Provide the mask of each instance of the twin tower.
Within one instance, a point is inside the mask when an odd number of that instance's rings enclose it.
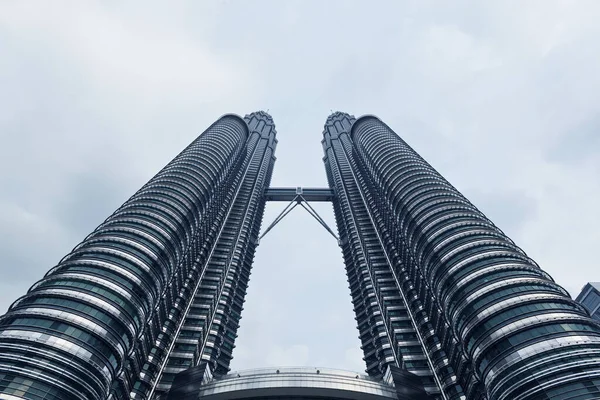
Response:
[[[600,398],[600,328],[578,303],[499,229],[383,122],[373,115],[356,118],[343,112],[332,113],[325,123],[322,143],[329,188],[314,190],[313,195],[332,202],[366,366],[366,375],[322,369],[297,368],[228,373],[266,201],[290,194],[288,189],[268,189],[275,161],[276,132],[272,117],[263,111],[244,116],[226,115],[215,122],[70,252],[0,318],[0,399],[59,400],[182,399],[360,399],[527,400]],[[300,201],[312,194],[299,191],[290,199]]]

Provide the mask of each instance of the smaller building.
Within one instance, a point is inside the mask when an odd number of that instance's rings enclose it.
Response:
[[[590,282],[585,285],[580,293],[575,300],[585,307],[585,308],[595,320],[600,321],[600,282]]]
[[[233,372],[221,377],[213,377],[208,371],[206,364],[183,371],[176,376],[166,400],[194,400],[198,399],[223,400],[243,399],[248,400],[294,400],[330,399],[335,400],[432,400],[423,388],[419,377],[397,367],[389,366],[384,378],[380,380],[365,375],[331,369],[302,367],[298,368],[273,368]]]

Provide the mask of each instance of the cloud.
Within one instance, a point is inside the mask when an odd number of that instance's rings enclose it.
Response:
[[[293,345],[286,348],[283,348],[279,346],[272,346],[269,350],[266,356],[266,362],[267,366],[292,366],[305,364],[309,358],[309,349],[307,345]]]
[[[361,349],[354,347],[346,349],[344,362],[348,369],[352,371],[361,372],[365,371],[364,362],[362,359],[364,357],[363,353]]]
[[[25,294],[27,287],[44,276],[47,270],[55,264],[62,256],[69,244],[69,232],[62,228],[57,222],[44,215],[36,214],[24,208],[11,203],[0,203],[0,245],[0,256],[3,278],[0,282],[0,312],[4,313],[7,307],[19,297]]]
[[[243,113],[269,108],[277,126],[279,143],[273,181],[276,186],[326,186],[320,141],[324,121],[330,110],[377,114],[504,230],[551,275],[574,295],[587,280],[598,280],[595,248],[598,242],[600,150],[597,131],[600,99],[600,4],[594,1],[472,2],[396,2],[314,1],[295,1],[138,3],[74,2],[4,2],[0,4],[0,192],[0,310],[4,310],[102,220],[220,115],[229,112]],[[296,210],[263,240],[257,251],[232,367],[238,370],[277,362],[364,370],[341,254],[333,239],[302,210]],[[269,223],[283,205],[269,204],[264,221]],[[330,204],[316,208],[335,227]]]

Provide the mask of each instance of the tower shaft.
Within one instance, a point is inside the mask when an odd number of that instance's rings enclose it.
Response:
[[[204,362],[210,364],[210,371],[216,374],[225,373],[228,368],[264,207],[263,192],[268,187],[274,161],[275,131],[271,117],[260,111],[243,118],[227,114],[212,125],[125,203],[39,281],[0,318],[0,393],[18,398],[63,400],[144,398],[167,391],[174,372]]]
[[[325,162],[330,184],[335,193],[334,207],[368,369],[371,375],[381,375],[383,365],[392,363],[423,377],[428,393],[445,398],[533,399],[560,398],[571,392],[587,399],[600,395],[599,327],[576,302],[499,229],[386,125],[375,117],[367,116],[356,120],[348,114],[334,113],[326,122],[324,134]],[[412,343],[406,343],[404,332],[412,332],[418,338]],[[389,300],[393,293],[400,300],[395,304]],[[422,364],[414,365],[415,353]],[[388,279],[373,279],[378,273]],[[399,325],[397,321],[405,321],[406,327]]]
[[[0,317],[0,400],[80,400],[163,399],[174,383],[170,398],[201,393],[219,400],[234,392],[245,398],[276,396],[323,396],[383,399],[504,400],[591,399],[600,397],[600,325],[507,236],[382,121],[372,116],[356,118],[340,111],[331,115],[325,125],[323,144],[329,189],[269,188],[275,160],[276,132],[272,118],[262,111],[245,116],[225,115],[213,124],[78,245]],[[338,240],[307,200],[332,202],[368,376],[315,369],[290,369],[228,375],[266,200],[297,201]]]

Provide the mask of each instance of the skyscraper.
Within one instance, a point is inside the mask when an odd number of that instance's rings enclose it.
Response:
[[[330,186],[335,190],[334,209],[368,371],[371,376],[381,376],[386,364],[396,364],[422,377],[428,391],[447,399],[463,398],[520,399],[588,399],[600,397],[600,328],[562,288],[500,230],[384,123],[374,116],[365,116],[358,119],[344,113],[335,113],[327,119],[324,134],[325,163]]]
[[[78,245],[0,317],[0,399],[63,400],[147,399],[172,398],[284,398],[325,396],[352,399],[492,399],[496,400],[589,399],[600,397],[600,326],[516,245],[384,123],[372,116],[356,118],[336,111],[327,120],[323,134],[324,159],[329,189],[268,188],[275,160],[276,132],[271,116],[261,111],[242,118],[231,114],[221,117]],[[230,374],[229,367],[266,201],[332,201],[366,367],[367,376],[319,369],[281,369]]]
[[[576,299],[590,314],[596,320],[600,321],[600,282],[590,282],[585,285],[580,293]]]
[[[68,254],[23,296],[15,302],[0,320],[0,398],[64,400],[79,399],[147,399],[168,389],[175,373],[201,361],[208,363],[215,374],[227,372],[264,208],[263,194],[269,183],[275,159],[276,133],[271,116],[258,111],[243,118],[226,114],[212,125]]]

